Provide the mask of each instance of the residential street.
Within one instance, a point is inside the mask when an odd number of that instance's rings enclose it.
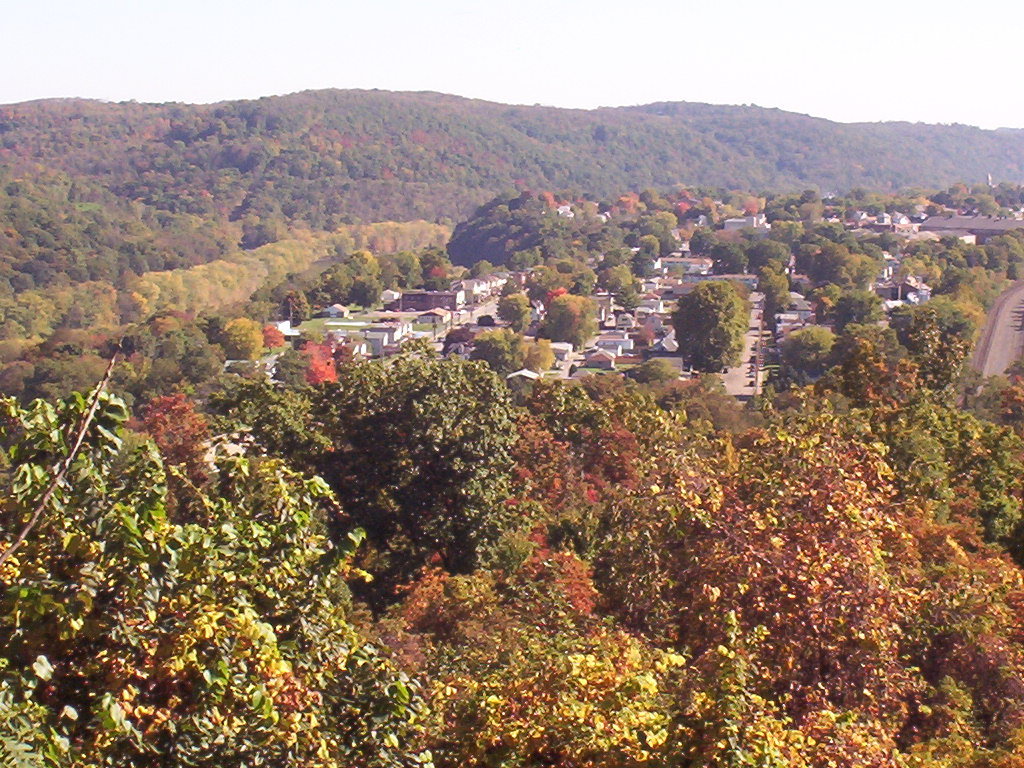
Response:
[[[1006,291],[997,299],[989,313],[982,333],[974,352],[971,363],[974,368],[985,376],[1002,374],[1024,352],[1024,281],[1019,281]]]
[[[751,312],[748,330],[744,337],[744,346],[740,365],[730,368],[722,377],[727,392],[740,400],[747,400],[759,393],[761,381],[760,371],[755,385],[753,373],[755,368],[752,358],[754,354],[760,332],[761,313],[759,309]]]

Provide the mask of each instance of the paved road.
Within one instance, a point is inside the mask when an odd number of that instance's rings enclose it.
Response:
[[[994,304],[987,317],[986,323],[974,352],[971,363],[973,368],[985,376],[1000,375],[1024,353],[1024,281],[1019,281],[1001,295]]]
[[[744,337],[744,346],[740,365],[730,368],[722,377],[727,393],[742,400],[747,400],[758,393],[758,389],[754,385],[754,365],[750,362],[759,336],[760,310],[751,312],[748,330]]]

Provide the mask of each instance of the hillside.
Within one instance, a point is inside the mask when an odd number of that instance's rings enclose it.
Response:
[[[457,218],[498,191],[516,186],[576,190],[599,198],[629,189],[683,184],[751,189],[842,191],[857,186],[883,190],[981,180],[990,172],[998,181],[1024,181],[1024,136],[1018,132],[904,123],[842,124],[773,109],[670,103],[586,111],[499,104],[439,94],[328,90],[208,105],[107,103],[79,100],[40,101],[0,107],[0,162],[25,175],[45,170],[68,175],[101,194],[143,203],[156,210],[220,219],[281,218],[319,229],[350,221]]]

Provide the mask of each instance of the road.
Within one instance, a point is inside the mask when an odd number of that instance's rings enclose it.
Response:
[[[972,367],[984,376],[1003,374],[1007,368],[1020,357],[1024,351],[1024,281],[1019,281],[998,297],[988,314],[986,323],[971,360]]]
[[[730,368],[726,373],[722,374],[722,379],[727,392],[738,399],[747,400],[759,393],[759,387],[755,387],[754,376],[755,367],[751,360],[756,348],[757,341],[761,333],[760,324],[760,310],[751,312],[748,330],[744,337],[744,345],[740,365]],[[758,380],[762,377],[758,370]]]

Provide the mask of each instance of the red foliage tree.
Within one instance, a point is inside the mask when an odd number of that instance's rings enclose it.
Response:
[[[263,334],[264,346],[269,349],[275,349],[284,346],[285,342],[285,336],[279,329],[272,325],[268,325],[263,328]]]
[[[181,393],[155,398],[143,409],[141,427],[144,432],[153,438],[165,462],[183,467],[186,473],[193,482],[201,482],[205,476],[204,462],[205,444],[210,435],[208,422],[204,416],[196,411],[194,402]]]
[[[306,371],[306,381],[313,386],[325,382],[332,382],[337,381],[337,371],[334,358],[328,346],[319,344],[307,343],[303,350],[308,359],[308,365]]]

